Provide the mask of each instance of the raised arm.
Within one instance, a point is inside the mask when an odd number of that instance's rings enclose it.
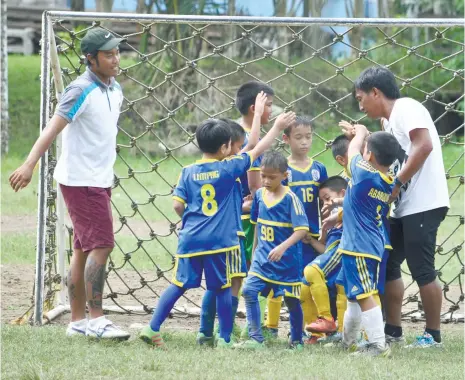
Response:
[[[267,95],[262,91],[257,96],[255,101],[254,114],[252,125],[247,144],[241,151],[240,153],[243,153],[249,151],[254,148],[257,144],[260,138],[261,117],[262,117],[265,107],[267,99]]]
[[[11,186],[15,192],[27,186],[31,180],[34,168],[41,157],[49,148],[59,133],[68,125],[68,121],[61,116],[57,115],[54,115],[35,143],[28,156],[25,162],[10,175],[9,180]]]

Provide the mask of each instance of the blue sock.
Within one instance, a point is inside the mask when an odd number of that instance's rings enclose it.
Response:
[[[235,318],[236,316],[239,303],[239,298],[235,296],[232,296],[232,314],[233,326],[234,324]]]
[[[285,297],[285,302],[287,306],[289,311],[290,324],[291,342],[297,342],[302,343],[303,321],[303,313],[301,305],[299,299],[291,297]]]
[[[219,332],[220,338],[223,338],[226,342],[230,342],[230,337],[232,330],[233,323],[232,318],[232,311],[231,288],[216,290],[216,298],[218,315],[219,325]]]
[[[243,296],[245,300],[246,312],[249,335],[250,338],[262,343],[264,339],[261,328],[261,316],[260,307],[258,299],[258,292],[248,288],[246,284],[243,290]]]
[[[184,293],[186,289],[170,284],[161,295],[151,321],[150,326],[153,331],[159,331],[161,325],[165,320],[168,316],[177,301]]]
[[[200,327],[199,332],[204,334],[207,337],[212,337],[213,335],[214,326],[216,311],[216,295],[214,291],[210,290],[206,290],[202,302],[201,312],[200,319]]]

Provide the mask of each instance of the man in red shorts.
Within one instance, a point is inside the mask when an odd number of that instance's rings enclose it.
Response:
[[[110,197],[114,174],[113,168],[116,157],[116,145],[117,123],[123,98],[121,88],[114,78],[118,73],[120,60],[118,46],[121,40],[102,28],[94,28],[87,32],[81,43],[81,49],[86,58],[87,70],[66,88],[54,115],[34,145],[25,163],[11,174],[10,183],[15,192],[29,185],[36,163],[50,146],[58,134],[62,131],[63,149],[53,176],[60,186],[74,229],[74,249],[68,274],[67,282],[71,311],[71,321],[66,332],[68,336],[81,335],[97,338],[128,339],[130,335],[116,326],[103,315],[102,298],[106,274],[106,263],[114,245],[114,238]],[[86,318],[86,300],[89,308],[89,319]]]

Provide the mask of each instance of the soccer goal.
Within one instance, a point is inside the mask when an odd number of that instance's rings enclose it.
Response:
[[[330,175],[341,171],[332,158],[330,151],[332,141],[339,133],[337,123],[341,120],[364,123],[372,130],[379,130],[379,124],[368,119],[360,112],[352,94],[353,82],[364,68],[381,64],[394,72],[404,96],[415,98],[429,109],[440,135],[452,207],[439,232],[436,259],[444,297],[443,320],[449,322],[463,321],[464,159],[464,21],[460,19],[353,19],[279,18],[100,13],[44,12],[42,28],[41,103],[40,128],[44,129],[65,87],[87,68],[80,51],[80,40],[90,28],[100,26],[122,38],[119,81],[125,95],[121,111],[112,199],[116,245],[107,269],[104,306],[107,311],[134,314],[150,314],[160,293],[170,282],[176,248],[179,219],[171,207],[171,194],[182,166],[193,162],[199,154],[195,144],[195,128],[203,120],[210,117],[240,118],[233,101],[239,85],[252,79],[269,83],[275,90],[273,115],[291,109],[314,120],[314,134],[311,155],[325,164]],[[59,189],[53,181],[53,171],[60,151],[60,140],[40,161],[36,273],[32,311],[23,318],[40,326],[69,309],[66,285],[67,269],[72,251],[72,230]],[[424,319],[418,290],[405,269],[404,278],[407,286],[403,317],[413,322]],[[177,305],[175,316],[198,316],[201,291],[189,291]],[[285,149],[284,144],[277,140],[275,149]]]

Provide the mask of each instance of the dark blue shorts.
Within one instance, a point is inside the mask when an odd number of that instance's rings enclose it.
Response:
[[[354,256],[343,254],[342,261],[344,280],[344,288],[348,299],[353,301],[358,299],[362,299],[378,293],[377,286],[377,281],[379,262],[377,260],[360,256]]]
[[[314,260],[310,264],[322,273],[325,278],[328,287],[334,287],[336,282],[337,275],[338,275],[342,266],[342,253],[338,251],[338,245],[333,249],[328,251],[319,256]]]
[[[254,291],[258,294],[260,292],[263,297],[267,297],[273,290],[273,298],[280,297],[278,296],[292,297],[300,299],[300,283],[297,285],[271,282],[265,279],[263,279],[254,275],[249,275],[246,280],[244,286],[243,291],[244,293],[246,288]]]
[[[190,257],[177,256],[173,276],[172,283],[180,287],[188,289],[200,287],[203,274],[205,275],[206,287],[210,290],[224,289],[231,286],[231,279],[229,271],[229,256],[231,252],[220,253]]]

